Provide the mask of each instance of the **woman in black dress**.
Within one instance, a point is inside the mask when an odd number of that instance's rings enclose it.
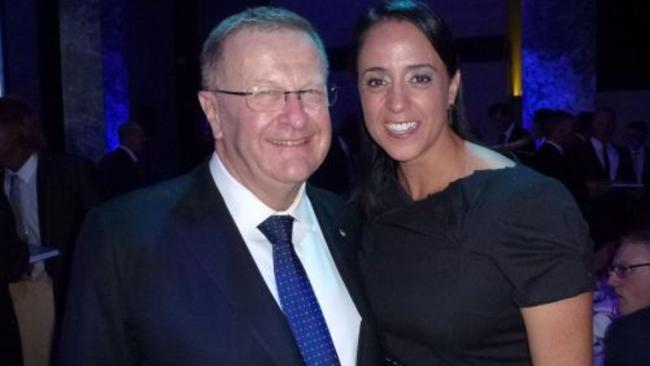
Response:
[[[591,277],[589,269],[591,246],[586,225],[569,193],[556,181],[538,174],[490,150],[465,140],[460,125],[460,96],[461,76],[451,34],[443,21],[425,5],[408,1],[393,1],[371,10],[359,23],[356,53],[356,69],[367,134],[371,137],[369,173],[358,191],[358,202],[367,220],[362,259],[368,291],[380,325],[385,349],[396,364],[417,365],[591,365]]]

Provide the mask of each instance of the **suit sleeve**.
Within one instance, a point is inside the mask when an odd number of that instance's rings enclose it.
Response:
[[[97,366],[110,365],[135,365],[134,358],[129,349],[125,313],[125,295],[123,287],[123,280],[120,276],[115,248],[115,241],[109,226],[101,215],[101,211],[91,210],[82,228],[79,237],[73,266],[65,315],[62,328],[61,349],[61,365],[93,365]]]
[[[605,341],[605,366],[640,366],[647,365],[648,361],[647,354],[641,350],[647,349],[648,345],[647,329],[644,326],[645,323],[636,316],[632,315],[615,320],[609,328],[606,334]]]

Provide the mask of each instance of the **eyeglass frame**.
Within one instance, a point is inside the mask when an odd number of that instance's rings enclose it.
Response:
[[[614,273],[620,278],[626,278],[628,272],[629,272],[635,268],[641,267],[650,266],[650,262],[645,262],[647,263],[642,263],[630,265],[625,265],[619,264],[615,265],[611,265],[607,267],[608,273]]]
[[[217,88],[211,89],[206,89],[207,92],[218,93],[229,95],[245,97],[246,104],[251,110],[261,112],[270,111],[274,111],[282,109],[286,103],[290,94],[296,94],[298,100],[303,101],[302,96],[307,93],[314,91],[321,91],[316,89],[305,89],[290,91],[272,88],[261,90],[254,90],[260,87],[254,87],[249,91],[234,91]],[[284,101],[282,104],[278,104],[279,108],[255,108],[251,106],[250,98],[262,92],[279,92],[278,96],[284,96]],[[330,107],[334,105],[338,96],[338,87],[334,84],[325,85],[325,92],[327,103],[319,106],[318,107],[317,111],[324,107]],[[310,105],[312,108],[317,106]]]

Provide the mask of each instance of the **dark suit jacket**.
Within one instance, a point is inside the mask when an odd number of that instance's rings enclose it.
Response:
[[[69,276],[76,240],[82,223],[88,210],[99,202],[96,188],[95,169],[93,164],[85,160],[68,156],[40,154],[37,172],[37,188],[41,242],[46,246],[57,247],[62,255],[45,261],[46,270],[53,280],[57,319],[57,323],[61,321],[64,307]]]
[[[554,146],[546,142],[540,146],[535,156],[533,167],[539,172],[543,174],[554,178],[560,181],[572,194],[579,204],[583,205],[588,195],[587,189],[584,183],[572,168],[571,153],[568,149],[563,153]]]
[[[62,365],[134,365],[270,365],[287,366],[303,364],[286,319],[268,289],[213,181],[206,163],[189,174],[157,186],[126,195],[90,213],[81,233],[74,267],[62,341]],[[357,228],[344,218],[345,210],[334,195],[309,187],[308,193],[331,253],[362,318],[358,355],[359,365],[378,365],[377,344],[372,323],[367,319],[368,309],[363,295],[357,267]],[[349,234],[342,237],[341,230]]]
[[[605,363],[606,366],[647,366],[650,362],[650,308],[646,308],[636,312],[615,320],[608,330],[605,339],[605,350],[606,354]]]
[[[134,162],[126,151],[121,148],[117,149],[106,155],[98,162],[98,171],[102,189],[102,194],[105,199],[111,198],[129,192],[142,186],[143,180],[140,164]]]
[[[42,245],[59,248],[61,255],[45,261],[46,271],[53,280],[57,325],[60,321],[65,304],[65,297],[74,246],[80,227],[86,213],[98,200],[95,188],[94,167],[89,161],[67,156],[40,153],[37,168],[37,192],[39,227]],[[0,179],[4,174],[0,172]]]
[[[20,337],[12,301],[9,291],[8,284],[12,281],[16,280],[22,274],[27,263],[28,254],[26,245],[18,240],[15,229],[15,224],[12,212],[4,194],[0,194],[0,359],[5,366],[18,366],[22,365],[22,353],[20,341]]]
[[[575,150],[576,156],[573,160],[576,164],[574,167],[579,173],[583,181],[609,181],[609,175],[602,166],[592,143],[588,140],[587,142],[581,145]],[[618,169],[614,180],[619,181],[634,181],[634,174],[631,159],[628,151],[616,145],[613,145],[617,150],[619,157]]]
[[[549,143],[545,142],[540,147],[535,156],[535,167],[540,173],[557,179],[566,185],[569,180],[569,171],[568,162],[564,154],[554,146]]]

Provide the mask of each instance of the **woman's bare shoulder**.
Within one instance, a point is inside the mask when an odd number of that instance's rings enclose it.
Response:
[[[467,141],[466,142],[466,147],[469,153],[469,164],[473,166],[474,170],[486,170],[499,169],[513,167],[517,164],[514,161],[502,155],[497,152],[480,145]]]

